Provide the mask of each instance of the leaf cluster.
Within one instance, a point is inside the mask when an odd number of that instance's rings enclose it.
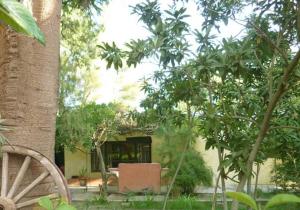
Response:
[[[133,40],[126,44],[127,49],[123,50],[116,46],[114,42],[111,44],[107,43],[103,43],[99,46],[104,50],[99,56],[107,61],[107,68],[109,68],[113,65],[116,71],[124,66],[124,61],[125,59],[128,66],[136,66],[142,59],[153,56],[157,58],[160,65],[164,68],[166,68],[168,64],[175,66],[183,62],[184,58],[189,55],[189,45],[187,40],[187,36],[189,33],[189,26],[186,21],[189,16],[186,13],[186,8],[177,8],[175,5],[171,6],[169,10],[165,11],[163,16],[158,1],[146,1],[148,2],[137,4],[133,9],[133,13],[140,16],[139,20],[143,22],[151,35],[147,39],[141,40]]]
[[[44,35],[41,31],[36,22],[26,7],[22,4],[15,0],[0,0],[0,24],[4,24],[3,23],[7,25],[17,32],[34,38],[38,40],[41,44],[45,45],[45,39]]]
[[[66,10],[75,9],[79,9],[86,12],[88,15],[93,16],[95,12],[96,13],[100,13],[102,9],[102,5],[109,2],[109,0],[62,0],[62,4],[64,12]]]

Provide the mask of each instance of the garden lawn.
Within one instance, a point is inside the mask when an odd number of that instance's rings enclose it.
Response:
[[[94,200],[83,202],[78,202],[74,203],[74,204],[78,210],[161,210],[163,203],[161,202],[154,201],[150,199],[145,201],[140,201],[118,202],[108,202],[101,199],[92,199]],[[198,201],[192,198],[191,199],[187,198],[181,198],[169,201],[167,207],[168,210],[211,210],[211,203],[209,202]],[[300,210],[300,204],[287,204],[289,205],[284,205],[268,209],[271,210]],[[218,202],[216,210],[222,210],[222,204]],[[246,210],[246,207],[241,206],[238,210]]]

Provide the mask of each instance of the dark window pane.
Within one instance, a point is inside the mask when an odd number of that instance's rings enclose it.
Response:
[[[102,146],[102,152],[106,168],[114,167],[118,167],[118,163],[151,163],[151,137],[131,137],[126,139],[126,141],[109,141],[105,142]],[[91,161],[92,171],[100,171],[99,159],[94,149],[91,153]]]

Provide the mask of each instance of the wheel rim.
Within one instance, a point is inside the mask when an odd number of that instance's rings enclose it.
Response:
[[[2,209],[9,210],[20,209],[29,206],[34,205],[38,202],[41,197],[46,196],[50,197],[51,199],[60,198],[69,203],[71,202],[70,194],[68,189],[66,180],[56,165],[52,163],[49,159],[40,153],[27,147],[15,145],[3,145],[2,148],[2,164],[1,183],[0,206],[0,210],[2,205]],[[38,195],[30,199],[26,199],[26,195],[35,191],[42,182],[46,179],[50,179],[51,178],[55,185],[57,192],[51,194],[40,196]],[[23,186],[23,189],[19,188],[24,178],[26,173],[30,169],[30,165],[36,162],[39,164],[39,171],[43,171],[37,175],[30,184]],[[13,156],[24,158],[20,168],[16,174],[11,185],[9,187],[9,179],[11,175],[9,171],[9,161],[15,157]]]

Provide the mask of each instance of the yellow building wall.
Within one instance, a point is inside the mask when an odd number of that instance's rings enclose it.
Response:
[[[66,149],[65,149],[64,153],[65,159],[65,177],[68,179],[72,177],[73,176],[77,176],[79,175],[79,171],[83,168],[87,168],[88,158],[88,153],[87,153],[83,150],[79,149],[81,150],[76,149],[75,151],[70,151]]]
[[[92,172],[91,169],[91,156],[89,151],[87,151],[83,148],[79,148],[72,151],[65,149],[64,153],[65,163],[65,176],[68,180],[69,179],[73,176],[78,176],[80,171],[82,168],[86,168],[88,174],[87,174],[90,178],[94,178],[101,177],[101,173],[99,172]],[[152,148],[157,148],[158,145],[160,141],[158,138],[153,138],[152,136],[152,145],[151,152],[152,162],[158,162],[159,160],[157,150],[156,150]],[[116,138],[111,141],[124,141],[129,137],[134,137],[143,136],[138,132],[133,132],[133,133],[126,135],[119,136],[115,137]]]
[[[219,166],[217,149],[215,149],[205,150],[205,140],[201,138],[198,138],[196,142],[196,150],[199,151],[207,164],[212,170],[213,171],[214,181],[216,180],[218,173],[218,166]],[[273,184],[271,180],[272,175],[272,171],[274,164],[274,160],[272,159],[268,159],[265,163],[260,166],[260,171],[258,180],[258,184],[261,185],[268,185]],[[234,182],[227,180],[228,185],[229,184],[234,184]],[[254,171],[256,171],[256,167],[255,165]],[[254,184],[254,179],[252,183]]]
[[[91,172],[91,156],[89,152],[83,149],[77,149],[74,151],[65,150],[64,154],[65,156],[65,176],[68,180],[69,179],[73,176],[78,176],[81,169],[86,168],[87,170],[87,176],[91,178],[101,177],[100,173],[98,172]]]

